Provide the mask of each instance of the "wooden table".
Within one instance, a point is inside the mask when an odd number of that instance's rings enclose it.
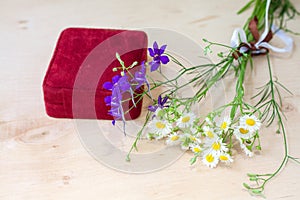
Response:
[[[194,0],[176,1],[172,0],[154,1],[133,0],[125,1],[116,0],[104,1],[71,1],[5,0],[0,2],[0,37],[0,61],[1,65],[0,82],[0,199],[123,199],[211,199],[254,199],[242,188],[242,183],[247,181],[246,172],[268,173],[277,168],[283,156],[282,135],[275,135],[275,126],[263,129],[262,138],[263,151],[251,158],[241,155],[237,155],[234,163],[229,167],[222,167],[212,170],[200,164],[191,167],[188,162],[192,154],[187,153],[172,165],[156,172],[136,175],[115,171],[96,161],[86,150],[81,143],[74,127],[74,121],[69,119],[52,119],[45,114],[41,85],[59,33],[66,27],[87,27],[132,28],[155,27],[174,30],[186,35],[202,45],[201,39],[204,37],[222,43],[229,43],[233,29],[243,25],[249,13],[238,16],[234,13],[247,2],[238,0],[198,1]],[[299,143],[300,139],[299,128],[300,91],[299,76],[300,52],[299,48],[300,37],[293,36],[295,47],[291,57],[272,57],[272,65],[277,76],[295,95],[284,94],[283,109],[288,120],[285,121],[288,135],[290,153],[295,156],[300,156]],[[300,199],[300,166],[290,161],[283,172],[266,187],[266,195],[268,199]],[[262,66],[266,65],[265,58],[258,58],[254,61],[257,67],[251,79],[247,83],[247,88],[256,83],[263,83],[267,77]],[[300,32],[299,18],[289,23],[290,28]],[[296,6],[300,11],[300,2],[294,0]]]

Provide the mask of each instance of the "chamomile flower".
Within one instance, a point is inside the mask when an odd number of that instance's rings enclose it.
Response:
[[[200,144],[201,143],[201,139],[195,134],[194,133],[193,131],[191,134],[186,134],[186,135],[192,143]]]
[[[204,164],[211,168],[212,168],[216,167],[219,161],[219,157],[216,155],[212,153],[206,153],[208,154],[204,154],[202,161]]]
[[[225,163],[228,164],[232,162],[233,162],[233,160],[231,156],[227,153],[222,153],[219,155],[219,159],[220,161]]]
[[[254,133],[253,131],[249,131],[249,130],[242,126],[239,126],[235,128],[234,133],[236,137],[244,139],[251,139],[249,138],[253,137]]]
[[[255,132],[255,131],[259,130],[259,129],[261,125],[261,124],[260,120],[255,117],[257,116],[251,115],[245,115],[240,118],[240,125],[251,132]]]
[[[174,133],[169,135],[168,134],[168,139],[166,140],[166,144],[169,145],[175,145],[180,144],[181,140],[180,142],[180,135],[176,134],[178,133]]]
[[[216,134],[212,128],[208,126],[204,126],[203,129],[203,131],[206,137],[209,139],[213,140],[218,138],[217,134]]]
[[[193,113],[184,113],[177,121],[176,123],[178,127],[182,128],[186,128],[192,126],[196,117]]]
[[[227,116],[225,117],[224,117],[222,121],[218,124],[220,129],[223,131],[225,131],[225,132],[229,129],[231,122],[230,118]]]
[[[219,155],[223,152],[227,152],[228,150],[227,146],[226,148],[226,143],[223,143],[221,139],[216,139],[218,140],[213,140],[208,142],[206,145],[207,148],[209,152],[211,152],[217,155]]]
[[[162,137],[156,138],[159,139],[163,137],[167,136],[171,131],[172,126],[167,121],[163,120],[159,120],[155,118],[150,125],[151,129],[151,133],[152,133],[156,134]]]
[[[190,147],[191,151],[195,153],[199,153],[202,152],[202,149],[199,144],[191,144]]]

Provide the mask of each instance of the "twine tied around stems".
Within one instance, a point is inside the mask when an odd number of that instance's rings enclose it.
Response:
[[[237,48],[237,51],[233,53],[233,57],[236,59],[245,53],[251,53],[252,56],[263,55],[269,52],[270,50],[274,52],[281,53],[285,53],[293,51],[293,39],[289,36],[282,30],[278,28],[273,24],[270,30],[269,25],[268,16],[271,0],[268,0],[266,6],[265,23],[265,27],[264,31],[260,36],[258,29],[258,21],[255,16],[249,23],[248,27],[254,39],[255,40],[249,43],[247,40],[246,34],[244,30],[240,28],[236,28],[233,32],[231,39],[231,47]],[[272,36],[276,36],[286,45],[282,48],[276,47],[270,44],[269,41],[274,37]]]

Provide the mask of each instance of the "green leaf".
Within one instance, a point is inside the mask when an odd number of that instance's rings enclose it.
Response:
[[[238,106],[235,104],[234,104],[231,109],[230,114],[230,119],[233,120],[236,114],[236,111]]]
[[[251,7],[254,2],[254,0],[249,1],[244,7],[242,7],[237,13],[237,14],[241,14],[242,13]]]

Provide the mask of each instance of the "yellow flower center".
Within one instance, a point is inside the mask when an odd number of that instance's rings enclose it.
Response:
[[[223,122],[221,125],[221,129],[224,129],[222,130],[226,129],[227,125],[227,122]]]
[[[240,133],[243,134],[247,134],[249,131],[248,130],[243,128],[239,128]]]
[[[186,123],[190,121],[190,116],[186,116],[184,117],[183,117],[181,121],[184,123]]]
[[[214,142],[212,145],[212,149],[218,151],[216,150],[220,150],[221,146],[222,145],[218,142]]]
[[[207,162],[212,163],[214,160],[214,158],[212,154],[208,154],[206,157]]]
[[[163,129],[167,126],[161,122],[156,122],[156,124],[155,124],[158,129]]]
[[[207,133],[207,137],[212,138],[214,138],[214,134],[210,131],[207,131],[206,135]]]
[[[197,153],[201,152],[201,149],[198,147],[194,147],[193,150],[196,154]]]
[[[196,141],[196,137],[192,136],[189,137],[191,141]]]
[[[175,135],[170,138],[172,139],[170,140],[175,141],[179,139],[179,136],[177,135]]]
[[[254,119],[248,118],[250,119],[246,119],[246,124],[250,126],[254,126],[256,123]]]
[[[228,159],[228,157],[224,155],[220,155],[219,159],[223,161],[227,161]]]

